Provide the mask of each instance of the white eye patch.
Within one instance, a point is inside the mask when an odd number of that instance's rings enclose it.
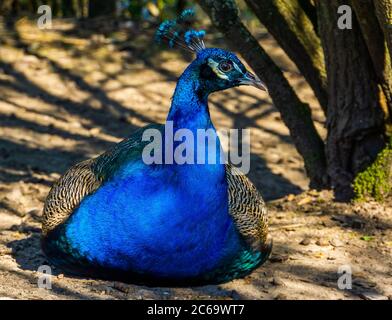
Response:
[[[227,75],[222,71],[219,68],[219,63],[215,61],[211,58],[208,59],[208,64],[216,75],[221,78],[227,80],[229,79]],[[235,69],[241,73],[242,73],[241,69],[237,66],[237,64],[233,62],[233,65]]]
[[[208,59],[208,64],[216,75],[220,78],[223,79],[227,80],[229,79],[227,75],[219,69],[219,63],[218,63],[211,58]]]
[[[220,78],[225,80],[229,80],[229,77],[222,71],[221,71],[219,67],[219,63],[215,61],[211,58],[208,59],[208,64],[216,75]],[[239,67],[235,62],[232,62],[233,66],[238,72],[242,74],[242,70]]]

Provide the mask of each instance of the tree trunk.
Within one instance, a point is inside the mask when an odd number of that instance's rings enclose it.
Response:
[[[390,119],[392,119],[392,72],[391,61],[383,34],[383,32],[378,22],[375,12],[375,8],[372,0],[352,0],[353,5],[368,49],[372,60],[373,65],[386,102],[384,108],[388,113]],[[384,99],[381,99],[381,102],[383,105]]]
[[[317,4],[321,37],[325,55],[328,80],[328,105],[327,124],[328,132],[326,148],[328,171],[335,194],[336,200],[350,200],[354,195],[352,184],[355,176],[370,165],[385,145],[384,115],[379,102],[378,95],[377,79],[370,56],[356,19],[353,14],[352,30],[340,30],[337,25],[338,17],[337,8],[347,2],[343,0],[318,0]]]
[[[313,90],[325,114],[328,102],[327,101],[326,78],[323,52],[321,46],[320,40],[315,31],[312,23],[301,7],[298,0],[244,0],[254,12],[261,22],[268,30],[291,59],[296,65]]]
[[[61,5],[62,17],[74,17],[75,15],[75,9],[73,5],[73,1],[71,0],[62,0]]]
[[[20,11],[20,5],[19,0],[13,0],[11,6],[11,15],[14,19],[15,18],[19,15]]]
[[[59,4],[59,0],[51,0],[50,4],[52,11],[52,16],[54,17],[58,17],[59,15],[60,8]]]
[[[0,2],[0,15],[7,16],[12,10],[13,5],[14,1],[15,0],[5,0]]]
[[[392,4],[391,0],[373,0],[376,8],[376,13],[381,27],[384,33],[384,34],[388,47],[391,60],[392,60]]]
[[[317,11],[314,5],[313,0],[298,0],[301,7],[304,11],[312,23],[313,25],[314,30],[318,36],[318,29],[319,31],[318,24],[317,15]]]
[[[37,0],[30,0],[28,4],[29,6],[29,12],[33,14],[36,14],[37,13],[38,5]]]
[[[324,150],[324,145],[312,122],[309,106],[301,102],[279,69],[247,29],[241,22],[238,16],[238,8],[233,0],[220,1],[206,0],[197,1],[210,17],[214,25],[219,31],[223,33],[229,45],[239,51],[244,58],[262,80],[267,84],[271,96],[275,105],[280,112],[283,120],[289,129],[291,136],[298,151],[304,159],[306,169],[311,182],[310,185],[313,188],[319,188],[327,186],[327,180]]]
[[[116,11],[116,1],[100,0],[93,0],[95,1],[90,0],[89,3],[89,7],[88,9],[89,13],[89,17],[92,18],[100,16],[115,15]]]
[[[82,0],[77,0],[76,3],[76,13],[78,18],[83,18],[85,17],[84,12],[84,1]]]

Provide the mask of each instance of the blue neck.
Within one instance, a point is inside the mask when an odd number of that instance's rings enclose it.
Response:
[[[220,162],[220,142],[210,117],[208,103],[209,89],[202,85],[199,79],[199,65],[195,60],[184,72],[178,81],[173,97],[171,107],[166,121],[173,121],[173,130],[174,134],[181,129],[187,129],[193,132],[193,141],[185,140],[194,146],[194,154],[195,164],[198,154],[199,156],[201,151],[205,158],[205,163],[209,163],[203,169],[194,167],[198,172],[207,171],[213,174],[208,179],[221,179],[224,174],[224,167]],[[215,150],[211,150],[212,145],[207,137],[203,144],[198,138],[198,129],[205,130],[211,135],[211,129],[216,138]],[[182,166],[187,173],[191,170],[189,166]],[[174,141],[174,148],[183,142],[181,141]],[[211,163],[211,159],[215,159],[214,164]]]
[[[174,94],[170,110],[166,121],[173,121],[174,130],[184,128],[192,130],[213,128],[213,127],[210,117],[208,106],[208,92],[202,87],[198,78],[197,65],[191,64],[184,72],[178,81]]]

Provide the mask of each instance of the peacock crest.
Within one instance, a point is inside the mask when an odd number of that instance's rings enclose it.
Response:
[[[205,35],[205,30],[196,30],[191,27],[195,21],[195,11],[192,9],[185,9],[176,19],[170,20],[166,20],[161,23],[156,33],[156,39],[158,43],[165,42],[172,48],[176,46],[192,52],[198,52],[206,48],[203,39]]]

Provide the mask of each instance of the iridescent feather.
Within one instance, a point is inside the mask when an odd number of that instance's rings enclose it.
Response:
[[[168,43],[171,48],[177,46],[186,50],[194,52],[198,52],[205,49],[205,45],[203,41],[205,34],[205,30],[197,30],[190,28],[190,26],[194,17],[194,10],[190,9],[185,9],[182,13],[177,19],[173,20],[166,20],[161,23],[156,33],[156,40],[160,43],[164,40]]]

